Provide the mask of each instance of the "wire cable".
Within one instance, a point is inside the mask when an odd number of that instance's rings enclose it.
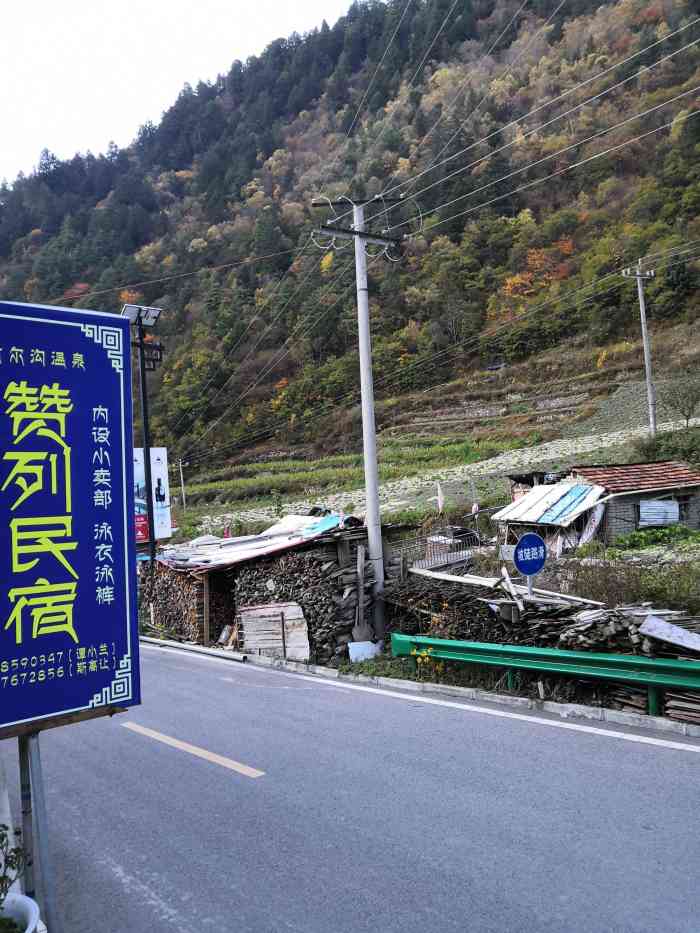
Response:
[[[71,299],[58,298],[50,301],[67,301],[83,300],[104,294],[131,288],[140,288],[155,284],[217,271],[246,266],[288,255],[297,251],[297,247],[290,249],[218,265],[201,267],[195,270],[182,273],[178,273],[138,282],[126,283],[112,287],[89,292]]]
[[[592,288],[597,289],[581,299],[585,303],[602,296],[628,283],[620,277],[624,264],[620,267],[590,282],[549,299],[537,305],[527,308],[510,320],[494,325],[486,331],[439,351],[427,359],[417,361],[410,368],[418,370],[451,353],[462,352],[501,332],[552,305],[568,305]],[[685,248],[676,247],[655,254],[647,254],[642,258],[645,262],[654,257],[667,257],[661,259],[657,266],[670,268],[674,266],[700,257],[700,252],[691,245],[692,241]],[[329,400],[324,409],[305,421],[306,426],[326,418],[343,403],[356,403],[360,400],[356,392],[349,392]],[[250,446],[251,442],[269,437],[273,432],[289,425],[284,418],[280,423],[246,436],[245,441],[235,442],[217,449],[218,452]],[[375,383],[375,388],[389,388],[408,372],[409,368],[404,368],[393,377],[388,377]],[[204,454],[199,457],[189,457],[191,463],[202,462],[209,458],[209,454]],[[679,248],[692,251],[692,255],[678,257]],[[612,278],[619,279],[615,283],[604,288],[599,287]],[[440,384],[421,390],[420,394],[424,394]]]
[[[172,429],[174,433],[179,426],[196,408],[203,404],[208,406],[218,394],[207,402],[202,398],[217,378],[213,375],[199,392],[200,396],[198,400],[183,413],[175,424]],[[257,315],[254,314],[243,332],[226,353],[222,361],[222,366],[229,362],[257,319]],[[266,299],[263,307],[270,304],[290,272],[294,261],[301,256],[311,241],[311,236],[302,247],[297,256],[278,281],[270,297]],[[298,286],[288,300],[283,306],[280,314],[284,311],[293,298],[303,286],[314,270],[312,265],[310,272]],[[263,339],[265,331],[259,338]]]
[[[439,37],[446,26],[449,19],[460,0],[454,0],[451,6],[441,24],[427,48],[419,64],[412,77],[408,83],[407,87],[411,88]],[[371,143],[365,154],[367,156],[376,148],[393,119],[394,111],[389,118],[385,120],[379,133]],[[351,210],[340,214],[334,218],[334,223],[352,214]]]
[[[430,165],[419,173],[406,181],[401,182],[385,190],[383,194],[388,195],[408,184],[413,184],[430,172],[445,165],[475,148],[487,142],[495,136],[515,127],[539,112],[565,99],[577,91],[596,81],[645,54],[650,50],[700,23],[700,17],[696,19],[632,54],[584,80],[551,99],[537,106],[524,115],[495,130],[438,163]],[[666,56],[652,66],[648,66],[635,76],[665,60],[670,56]],[[683,50],[696,43],[689,43]],[[392,204],[387,210],[396,209]],[[412,198],[418,195],[413,193]]]
[[[516,138],[470,163],[455,170],[444,177],[428,185],[411,195],[412,200],[417,198],[428,191],[473,168],[488,161],[496,155],[522,143],[522,141],[602,98],[630,81],[637,80],[644,71],[648,71],[692,47],[700,44],[700,37],[638,72],[625,78],[608,88],[590,97],[553,118],[529,130],[521,136]],[[582,140],[546,157],[548,159],[556,156],[588,141]],[[518,172],[524,171],[528,168],[538,164],[547,159],[542,159],[518,170]],[[461,196],[465,197],[484,189],[482,188]],[[499,181],[505,180],[510,176],[503,176]],[[457,198],[447,204],[455,202],[461,198]],[[667,102],[672,103],[675,98]]]
[[[426,232],[459,217],[464,216],[528,189],[542,184],[552,179],[635,143],[672,126],[673,120],[664,124],[586,158],[573,163],[542,178],[533,180],[518,187],[513,190],[443,219],[425,226]],[[654,111],[692,93],[697,93],[700,87],[696,87],[660,105],[626,120],[618,124],[562,150],[562,152],[581,145],[599,136],[618,128],[624,124]],[[543,159],[529,165],[494,182],[496,184],[545,160]],[[687,115],[686,120],[698,115],[700,111]],[[396,229],[408,222],[392,226],[390,230]],[[439,205],[434,211],[441,209],[447,205]],[[451,201],[446,204],[455,203]]]
[[[220,422],[229,412],[233,408],[237,405],[284,359],[290,354],[292,348],[288,348],[285,352],[275,358],[263,369],[254,382],[250,385],[229,405],[225,408],[223,413],[211,423],[203,433],[198,437],[194,443],[195,448],[200,445],[203,440]],[[309,326],[306,333],[310,332],[316,325],[322,316],[327,312],[325,308]],[[339,297],[327,310],[331,310],[342,300],[349,289],[348,286]],[[296,334],[299,324],[293,332],[289,335],[280,349],[281,352]],[[351,261],[342,269],[340,275],[330,284],[334,284],[351,265],[353,261]]]

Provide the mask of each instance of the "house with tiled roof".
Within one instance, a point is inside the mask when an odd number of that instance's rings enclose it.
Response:
[[[609,543],[617,537],[644,528],[683,524],[695,530],[700,529],[700,472],[685,463],[676,461],[661,461],[648,463],[578,466],[571,468],[571,479],[604,488],[606,495],[599,500],[605,504],[605,514],[600,528],[599,537]]]
[[[595,539],[610,543],[617,537],[640,529],[682,524],[696,530],[700,528],[700,471],[675,460],[649,463],[576,466],[559,483],[537,482],[528,490],[513,488],[513,501],[495,514],[492,519],[499,525],[501,543],[512,546],[526,531],[534,531],[544,537],[551,552],[557,555]]]

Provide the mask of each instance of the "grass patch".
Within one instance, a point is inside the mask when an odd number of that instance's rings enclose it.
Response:
[[[193,505],[212,503],[234,507],[238,503],[279,501],[291,496],[317,497],[325,492],[349,491],[363,486],[365,480],[361,454],[340,454],[311,460],[274,460],[235,465],[201,473],[187,486],[188,501]],[[417,476],[424,472],[479,462],[505,451],[537,443],[538,437],[531,435],[526,438],[476,441],[447,438],[417,438],[413,436],[382,441],[379,448],[379,476],[381,483]]]
[[[654,607],[686,611],[693,615],[700,613],[700,562],[694,561],[660,566],[656,565],[642,565],[612,560],[604,560],[591,564],[581,564],[576,561],[569,562],[566,570],[567,590],[575,595],[603,602],[610,607],[651,603]],[[559,588],[559,582],[548,577],[545,585]]]

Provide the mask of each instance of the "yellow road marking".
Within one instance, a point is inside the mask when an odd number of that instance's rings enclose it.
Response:
[[[120,723],[125,728],[190,754],[221,766],[250,778],[258,778],[264,776],[265,772],[251,767],[231,759],[179,740],[133,722]]]

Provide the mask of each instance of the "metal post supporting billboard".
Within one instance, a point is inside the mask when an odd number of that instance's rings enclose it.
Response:
[[[136,321],[139,359],[140,389],[140,395],[143,429],[145,491],[147,509],[149,536],[149,551],[152,568],[156,555],[156,546],[154,512],[151,466],[151,446],[148,401],[147,392],[145,355],[144,346],[144,334],[141,314],[139,314]]]
[[[28,897],[35,898],[34,861],[31,783],[28,736],[18,736],[18,742],[21,814],[22,818],[22,840],[26,859],[23,880],[25,893]]]
[[[62,933],[62,927],[57,910],[55,885],[48,844],[48,820],[38,733],[34,733],[28,737],[28,741],[31,781],[33,803],[39,865],[41,872],[45,911],[49,933]]]

